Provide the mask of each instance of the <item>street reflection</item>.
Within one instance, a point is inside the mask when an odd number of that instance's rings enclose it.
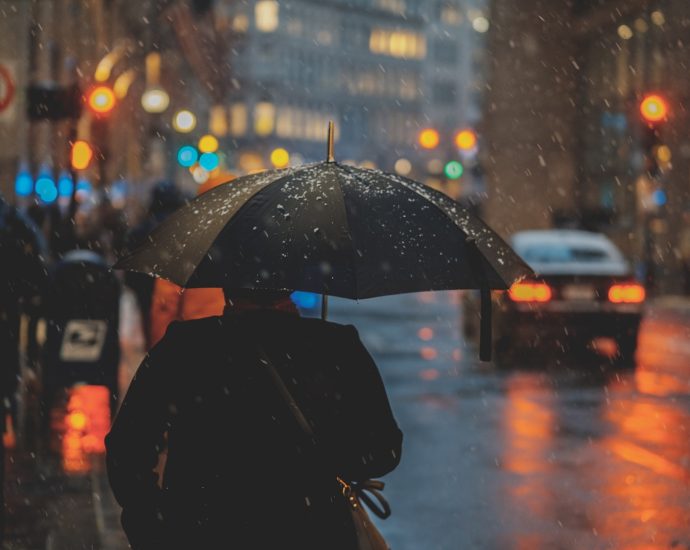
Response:
[[[530,516],[543,517],[548,516],[553,505],[553,494],[549,487],[549,476],[553,466],[550,457],[553,451],[554,433],[556,426],[552,402],[553,396],[544,385],[544,378],[534,373],[517,373],[507,381],[505,407],[502,414],[503,434],[503,452],[501,463],[503,469],[515,475],[515,479],[507,485],[508,496],[516,510],[528,512]],[[513,534],[510,546],[519,549],[543,548],[547,546],[547,533],[535,531],[527,532],[518,527]]]
[[[600,536],[607,540],[614,540],[624,548],[666,548],[677,544],[679,535],[686,534],[690,521],[690,512],[687,505],[690,476],[688,461],[690,457],[690,441],[687,434],[690,424],[687,408],[682,401],[668,396],[683,390],[676,375],[661,374],[641,363],[636,372],[629,377],[615,379],[607,387],[609,398],[603,417],[611,430],[600,442],[604,453],[598,486],[600,498],[592,500],[592,519]]]
[[[57,436],[54,446],[60,454],[63,469],[67,474],[76,475],[87,473],[90,469],[90,455],[105,453],[104,439],[109,429],[110,423],[109,393],[107,388],[100,386],[89,386],[85,385],[69,389],[64,407],[54,411],[52,426],[53,433]]]

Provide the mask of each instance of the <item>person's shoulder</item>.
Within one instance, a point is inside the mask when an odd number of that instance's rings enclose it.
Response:
[[[223,329],[224,323],[224,318],[220,316],[209,317],[183,321],[173,321],[168,327],[165,334],[165,339],[177,341],[190,338],[201,339],[209,339],[217,338]]]

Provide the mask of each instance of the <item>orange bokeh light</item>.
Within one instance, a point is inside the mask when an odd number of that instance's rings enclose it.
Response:
[[[648,122],[658,122],[667,118],[668,114],[668,105],[665,99],[659,95],[655,94],[645,96],[640,105],[640,112],[643,118]]]
[[[76,170],[82,170],[87,168],[93,157],[93,148],[85,141],[79,140],[74,143],[71,150],[71,165]]]
[[[87,98],[87,102],[88,106],[94,113],[102,115],[107,114],[115,107],[116,99],[113,90],[107,86],[97,86],[90,91]]]
[[[456,145],[459,149],[467,151],[474,149],[477,143],[477,139],[476,135],[471,129],[465,129],[460,131],[456,134],[455,141]]]
[[[437,147],[440,141],[440,137],[438,131],[432,128],[426,128],[421,131],[418,138],[419,143],[422,148],[427,149],[432,149]]]

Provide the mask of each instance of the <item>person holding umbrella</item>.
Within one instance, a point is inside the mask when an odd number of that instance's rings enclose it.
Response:
[[[216,548],[232,537],[240,548],[381,549],[387,547],[362,511],[361,500],[378,509],[364,491],[382,487],[369,479],[389,473],[400,461],[402,436],[392,414],[378,370],[353,328],[325,322],[327,294],[356,299],[406,292],[480,287],[484,301],[482,321],[486,332],[490,308],[486,300],[491,288],[507,288],[515,280],[532,272],[494,232],[452,200],[410,179],[338,164],[333,159],[333,130],[330,126],[327,162],[248,176],[205,193],[174,213],[151,234],[146,244],[118,262],[115,267],[156,274],[185,287],[222,287],[229,302],[224,316],[172,324],[137,372],[106,442],[108,471],[114,494],[123,507],[123,523],[133,548],[183,547]],[[323,293],[322,320],[301,318],[284,306],[292,289]],[[153,470],[167,434],[168,458],[160,489]],[[484,337],[481,355],[488,355]]]

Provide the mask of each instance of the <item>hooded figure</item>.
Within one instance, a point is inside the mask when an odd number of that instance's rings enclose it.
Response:
[[[134,549],[175,548],[309,549],[350,550],[358,547],[351,515],[335,476],[354,482],[384,475],[396,467],[400,459],[402,435],[394,419],[378,370],[354,328],[314,319],[300,318],[286,293],[249,291],[231,295],[224,316],[172,323],[163,339],[154,347],[139,368],[106,441],[108,473],[115,496],[123,507],[122,524]],[[266,357],[270,361],[313,429],[314,437],[306,436],[267,370]],[[166,439],[168,452],[161,485],[154,470]]]

